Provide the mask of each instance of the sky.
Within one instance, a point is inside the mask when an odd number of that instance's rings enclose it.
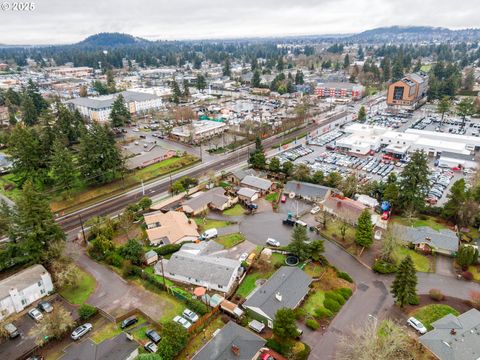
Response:
[[[225,38],[354,33],[382,26],[409,25],[439,26],[457,29],[480,26],[480,0],[276,0],[87,0],[31,0],[36,4],[33,11],[10,11],[15,0],[0,0],[0,44],[62,44],[79,42],[89,35],[101,32],[122,32],[152,40],[214,39]],[[9,11],[3,8],[8,3]]]

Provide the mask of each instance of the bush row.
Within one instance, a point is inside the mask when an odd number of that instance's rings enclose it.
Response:
[[[377,260],[374,265],[372,269],[376,272],[382,274],[388,274],[393,273],[397,271],[397,266],[384,260]]]

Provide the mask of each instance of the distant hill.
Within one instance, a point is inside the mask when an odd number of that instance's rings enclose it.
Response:
[[[408,42],[457,40],[475,40],[480,38],[480,29],[472,29],[452,30],[447,28],[423,26],[394,26],[390,27],[382,27],[369,30],[349,36],[348,40],[360,42],[374,42],[378,43],[399,42]]]
[[[149,41],[145,39],[122,33],[99,33],[88,37],[75,45],[86,46],[93,46],[112,47],[126,45],[131,45],[144,43],[148,43]]]

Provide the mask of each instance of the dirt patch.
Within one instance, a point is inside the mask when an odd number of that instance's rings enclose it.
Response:
[[[347,287],[352,289],[353,285],[344,279],[338,278],[336,270],[332,268],[327,268],[325,272],[320,276],[319,281],[314,282],[313,287],[327,291],[334,289],[343,288]]]

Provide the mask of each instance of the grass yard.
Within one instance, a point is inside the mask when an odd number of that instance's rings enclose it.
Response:
[[[303,270],[311,277],[318,277],[322,275],[325,271],[325,268],[322,266],[316,263],[310,262],[305,266]]]
[[[426,256],[405,247],[400,247],[394,252],[394,257],[398,265],[407,255],[410,255],[412,259],[417,271],[422,272],[432,272],[432,267],[430,259]]]
[[[66,299],[69,303],[79,305],[83,304],[87,300],[91,293],[95,290],[96,282],[94,278],[88,273],[79,268],[78,269],[79,276],[76,286],[71,286],[65,287],[60,290],[60,295]]]
[[[355,229],[353,226],[346,224],[346,230],[344,239],[342,239],[341,229],[343,224],[340,220],[333,219],[328,221],[327,222],[327,228],[320,231],[320,235],[321,234],[330,239],[332,239],[342,244],[342,246],[346,248],[349,252],[356,252],[355,237]]]
[[[235,204],[234,206],[230,208],[223,211],[223,215],[230,216],[240,216],[244,214],[245,214],[245,210],[243,208],[240,204]]]
[[[233,222],[223,220],[207,219],[200,218],[196,218],[194,219],[199,229],[200,233],[206,230],[214,228],[220,228],[228,226],[233,224]]]
[[[425,221],[424,219],[413,218],[412,221],[404,217],[398,216],[394,216],[393,220],[401,224],[406,226],[421,227],[426,226],[438,231],[439,230],[447,228],[447,226],[437,221],[436,218],[432,217],[426,217]]]
[[[268,278],[271,274],[260,273],[256,272],[258,273],[252,273],[246,276],[241,284],[237,290],[236,295],[238,295],[244,298],[246,298],[255,288],[255,282],[260,279],[264,279]]]
[[[281,266],[285,265],[285,262],[286,256],[282,254],[278,253],[273,253],[270,259],[271,263],[274,267],[277,266]]]
[[[144,268],[145,273],[147,273],[153,276],[157,279],[163,283],[163,277],[160,275],[155,274],[154,270],[155,269],[151,266]],[[165,278],[165,284],[170,287],[171,286],[175,286],[175,284],[169,279]]]
[[[149,340],[145,332],[152,327],[148,326],[141,326],[133,331],[132,334],[135,339],[136,340],[141,343],[144,344]]]
[[[177,357],[177,359],[186,360],[191,359],[191,356],[194,354],[204,346],[206,342],[212,338],[213,334],[216,330],[221,328],[225,325],[222,320],[220,316],[217,316],[199,333],[194,337],[191,340],[186,347]]]
[[[110,339],[121,333],[123,331],[120,326],[120,323],[113,323],[109,322],[104,326],[97,330],[95,330],[91,338],[95,343],[99,344],[105,340]],[[127,331],[133,327],[137,327],[146,322],[146,319],[142,316],[137,316],[138,322],[130,327],[123,330]],[[141,328],[146,329],[146,326]]]
[[[469,266],[468,271],[472,273],[473,276],[475,281],[480,281],[480,266],[471,265],[473,266]]]
[[[411,315],[418,319],[429,331],[434,328],[430,325],[436,321],[448,314],[452,314],[456,316],[460,314],[457,310],[447,305],[439,304],[431,304],[422,307],[412,312]]]
[[[239,233],[234,233],[232,234],[231,234],[219,236],[215,239],[216,242],[224,246],[225,250],[233,247],[245,241],[245,237],[243,234]]]
[[[308,296],[308,297],[303,305],[304,310],[310,315],[313,316],[315,315],[315,309],[322,308],[323,308],[323,304],[325,297],[325,292],[322,290],[316,290],[315,292]]]
[[[64,199],[60,196],[52,200],[51,205],[52,211],[56,212],[71,208],[72,211],[79,206],[100,201],[113,195],[121,193],[127,189],[140,184],[142,180],[147,181],[155,178],[184,168],[195,163],[198,159],[190,154],[182,157],[173,157],[160,162],[135,171],[127,175],[123,181],[119,179],[105,185],[94,187],[82,187],[73,192],[69,199]]]
[[[274,193],[271,193],[267,195],[266,195],[265,199],[270,202],[274,203],[278,201],[279,195],[280,194],[276,192],[272,192]]]

